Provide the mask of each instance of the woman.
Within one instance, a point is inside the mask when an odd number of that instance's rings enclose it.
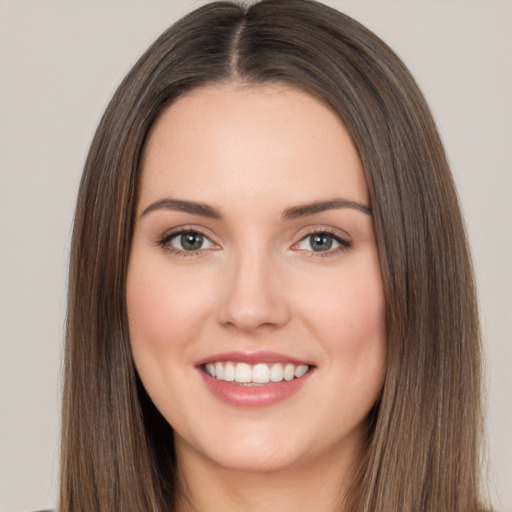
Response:
[[[116,92],[95,135],[83,175],[76,212],[70,272],[64,400],[60,510],[260,510],[483,511],[479,503],[480,363],[478,319],[470,260],[456,194],[439,136],[421,93],[403,64],[381,40],[351,19],[323,5],[303,0],[266,0],[249,7],[215,2],[195,11],[165,32],[137,63]]]

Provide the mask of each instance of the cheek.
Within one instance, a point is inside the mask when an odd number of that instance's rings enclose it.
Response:
[[[191,280],[189,273],[171,267],[165,262],[165,258],[156,257],[152,254],[148,255],[143,249],[134,249],[132,253],[127,278],[127,308],[132,354],[137,371],[145,388],[155,405],[170,423],[174,416],[173,405],[180,402],[183,392],[183,382],[189,382],[194,368],[192,364],[194,357],[193,353],[194,341],[197,337],[198,325],[202,320],[208,307],[207,303],[209,295],[203,286],[198,286],[197,280]]]
[[[314,332],[322,346],[324,357],[320,364],[329,369],[329,386],[336,390],[333,407],[339,407],[340,399],[344,404],[338,411],[351,410],[355,417],[364,416],[375,402],[382,386],[386,363],[387,342],[386,337],[385,304],[381,275],[377,260],[368,265],[352,266],[350,272],[341,272],[332,276],[330,281],[316,288],[314,295],[310,297],[307,312],[309,330]]]
[[[170,269],[168,265],[152,262],[144,264],[144,260],[135,254],[130,264],[127,281],[127,305],[131,339],[134,351],[140,349],[139,345],[158,350],[171,350],[178,344],[186,344],[197,330],[197,324],[201,319],[207,306],[208,296],[204,286],[198,286],[196,281],[191,279],[187,273]]]
[[[352,268],[347,272],[341,272],[331,275],[329,279],[310,288],[314,290],[314,294],[310,294],[307,304],[308,316],[315,329],[322,333],[321,338],[329,352],[344,351],[356,353],[376,345],[385,345],[386,330],[385,319],[385,303],[382,282],[379,268],[377,262]]]

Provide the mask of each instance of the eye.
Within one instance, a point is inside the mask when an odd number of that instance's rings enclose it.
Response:
[[[198,231],[190,230],[182,230],[184,231],[175,232],[164,236],[159,242],[160,245],[170,252],[181,253],[192,253],[217,247],[208,237]]]
[[[300,242],[294,246],[294,249],[306,251],[311,251],[316,253],[335,252],[350,248],[352,244],[347,240],[334,233],[324,231],[309,234],[300,240]]]

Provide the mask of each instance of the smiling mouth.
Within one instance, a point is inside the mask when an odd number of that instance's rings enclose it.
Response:
[[[311,370],[312,367],[306,364],[280,363],[267,364],[265,363],[258,363],[253,365],[241,362],[221,361],[223,362],[208,363],[201,366],[202,370],[208,375],[218,380],[246,386],[253,386],[291,381],[302,377]]]

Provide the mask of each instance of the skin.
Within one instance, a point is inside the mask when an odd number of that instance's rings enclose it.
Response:
[[[127,281],[127,306],[134,362],[148,394],[174,430],[179,473],[188,493],[179,503],[179,510],[280,510],[337,510],[365,436],[365,420],[381,389],[385,364],[385,304],[371,215],[353,207],[339,207],[294,218],[283,217],[289,208],[340,198],[369,206],[369,197],[360,159],[343,123],[327,106],[305,93],[282,85],[250,86],[235,83],[199,88],[178,100],[163,113],[152,129],[144,154],[140,192]],[[215,354],[232,350],[247,352],[272,351],[307,361],[315,367],[300,390],[281,402],[265,407],[238,407],[222,402],[208,390],[195,362]],[[166,198],[204,203],[218,210],[221,219],[154,205]],[[170,239],[169,234],[184,227],[206,235],[200,250],[184,252],[179,236]],[[317,231],[331,233],[349,242],[350,248],[336,243],[327,251],[312,250],[310,233]]]

